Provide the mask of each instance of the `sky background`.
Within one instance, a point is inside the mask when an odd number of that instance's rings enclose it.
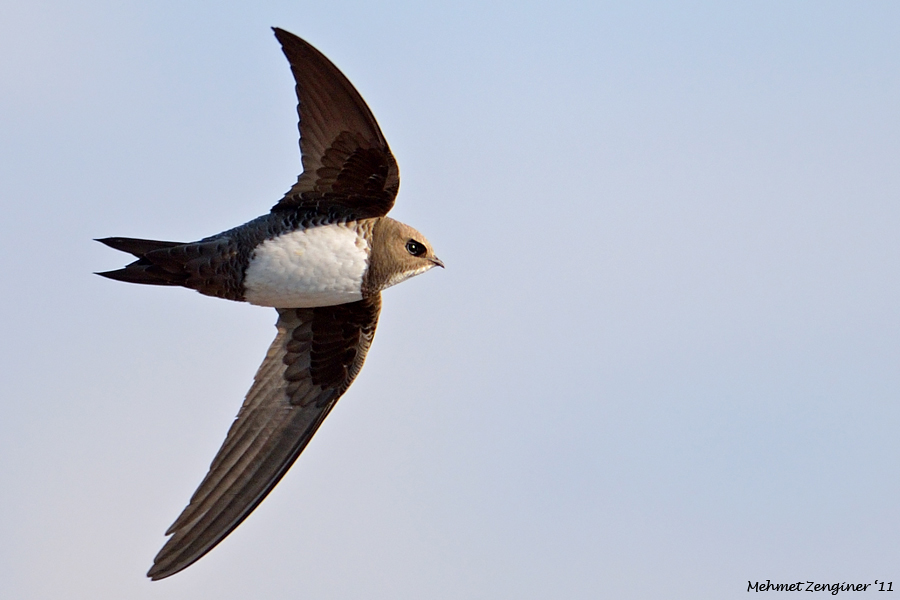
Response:
[[[447,2],[148,2],[5,0],[0,3],[0,270],[3,274],[0,327],[0,598],[87,600],[302,598],[466,599],[745,598],[748,580],[900,583],[900,103],[900,4],[893,2]],[[270,26],[284,27],[315,44],[347,74],[370,105],[399,162],[403,184],[392,216],[424,232],[448,266],[386,291],[381,323],[365,368],[285,479],[246,522],[200,562],[169,579],[152,583],[143,576],[220,445],[274,334],[275,311],[212,299],[188,290],[127,285],[90,274],[123,266],[128,258],[90,240],[111,235],[189,241],[216,233],[265,213],[294,182],[299,170],[293,81]]]

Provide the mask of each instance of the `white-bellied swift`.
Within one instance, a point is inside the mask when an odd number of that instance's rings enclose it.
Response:
[[[418,231],[385,216],[393,205],[399,186],[399,172],[394,158],[371,111],[351,83],[325,56],[296,35],[274,28],[295,77],[303,174],[268,214],[235,228],[190,244],[116,237],[97,240],[138,258],[124,268],[98,274],[124,282],[187,287],[209,295],[278,309],[277,333],[225,441],[187,507],[167,531],[168,539],[147,575],[154,580],[168,577],[197,561],[236,528],[270,492],[302,452],[333,406],[359,373],[374,335],[381,304],[380,291],[442,264],[427,241]]]

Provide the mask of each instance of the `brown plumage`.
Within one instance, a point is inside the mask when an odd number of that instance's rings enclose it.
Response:
[[[359,373],[374,336],[383,289],[442,264],[423,235],[412,228],[385,216],[392,206],[399,187],[399,172],[394,158],[369,108],[352,85],[328,59],[305,41],[279,28],[274,30],[295,76],[303,170],[297,182],[269,213],[236,228],[196,242],[180,243],[116,237],[98,240],[112,248],[132,254],[137,260],[123,268],[99,274],[108,278],[134,283],[188,287],[204,294],[239,301],[248,300],[245,278],[249,265],[271,264],[257,259],[261,251],[277,257],[299,255],[304,240],[327,238],[329,243],[343,243],[344,235],[360,235],[345,248],[351,258],[364,251],[364,271],[358,272],[358,301],[302,308],[272,304],[278,308],[277,334],[236,418],[198,489],[166,534],[170,536],[147,575],[155,581],[179,572],[207,553],[245,519],[281,479],[312,438],[326,416]],[[284,266],[276,261],[271,263],[286,270],[267,280],[269,267],[256,268],[257,283],[279,282],[307,264]],[[328,269],[332,267],[319,256],[313,267]]]
[[[242,407],[208,473],[182,513],[166,532],[171,537],[155,559],[149,577],[159,579],[173,574],[195,562],[242,522],[276,485],[306,446],[331,409],[359,372],[373,338],[381,304],[379,294],[357,303],[307,309],[280,309],[277,326],[278,333],[256,375]]]

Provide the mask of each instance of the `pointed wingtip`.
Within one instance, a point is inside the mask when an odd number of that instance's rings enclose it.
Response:
[[[277,40],[283,45],[286,39],[293,37],[293,34],[285,30],[274,26],[271,28]]]
[[[283,48],[290,46],[299,45],[303,47],[312,47],[304,39],[286,30],[276,27],[272,27],[275,36]]]
[[[180,572],[193,564],[200,557],[185,561],[182,557],[179,561],[179,556],[171,553],[166,553],[166,547],[164,546],[154,559],[154,563],[145,575],[150,579],[156,581],[167,578]]]
[[[179,571],[164,572],[159,565],[155,563],[148,571],[145,575],[152,581],[157,581],[168,577],[174,574]]]

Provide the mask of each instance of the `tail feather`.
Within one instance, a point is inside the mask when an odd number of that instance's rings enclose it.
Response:
[[[242,278],[244,257],[230,237],[217,236],[196,242],[185,243],[117,237],[105,238],[96,240],[114,249],[131,254],[138,259],[123,268],[96,274],[110,279],[132,283],[168,286],[183,286],[207,295],[241,301],[244,293]]]
[[[138,258],[142,258],[145,254],[154,250],[174,247],[183,244],[179,242],[160,241],[119,237],[111,237],[94,240],[109,246],[114,249],[128,253]]]
[[[158,258],[148,257],[148,254],[155,252],[159,258],[165,258],[165,251],[185,244],[178,242],[174,242],[118,237],[109,237],[95,240],[115,249],[130,254],[139,259],[123,268],[117,270],[95,273],[104,277],[115,280],[132,283],[175,286],[184,285],[189,275],[183,268],[183,260],[174,268],[168,269],[160,266]]]
[[[116,270],[104,272],[96,272],[95,274],[111,279],[131,283],[135,283],[153,285],[163,285],[176,286],[183,285],[183,281],[175,281],[170,277],[162,276],[154,273],[153,265],[140,265],[137,261],[124,268]]]

